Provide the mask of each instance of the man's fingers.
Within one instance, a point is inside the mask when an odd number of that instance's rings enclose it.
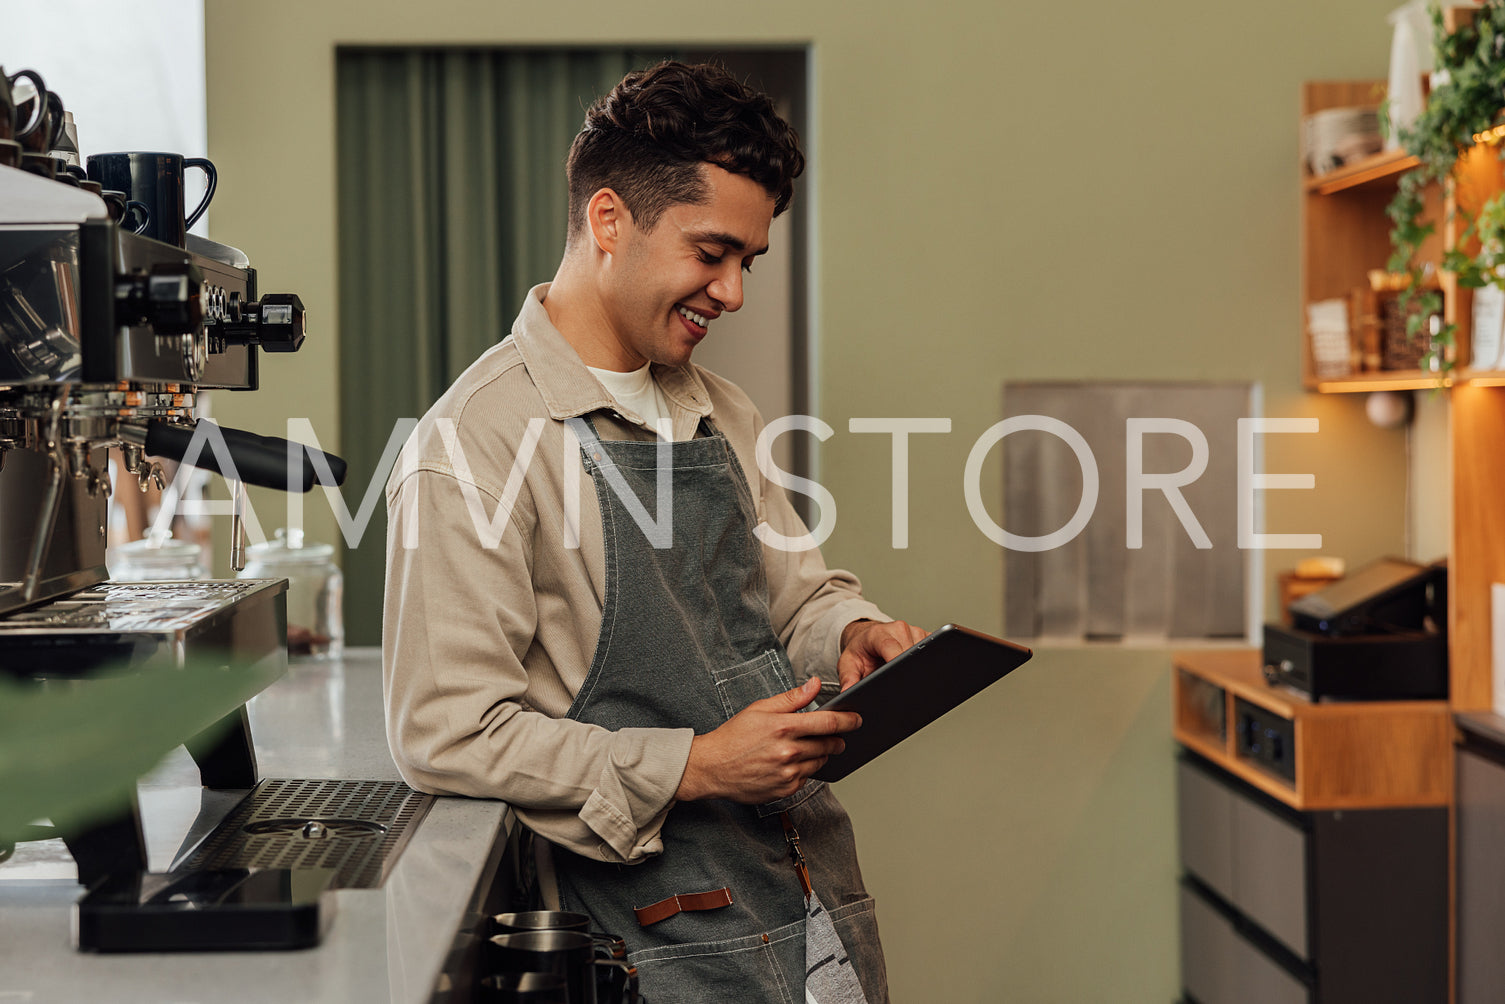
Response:
[[[804,741],[802,745],[803,752],[802,759],[807,760],[818,760],[823,762],[831,756],[844,752],[846,745],[845,740],[835,736],[825,736],[821,737],[813,737]]]
[[[752,703],[747,707],[775,713],[786,713],[795,712],[811,703],[819,694],[820,682],[818,677],[811,677],[803,685],[773,696]]]
[[[798,716],[797,720],[790,723],[790,729],[794,734],[804,736],[834,736],[842,733],[854,731],[862,726],[861,716],[854,712],[824,711],[819,710]]]
[[[879,645],[879,651],[884,662],[894,659],[909,647],[913,640],[907,642],[891,634],[881,639]]]

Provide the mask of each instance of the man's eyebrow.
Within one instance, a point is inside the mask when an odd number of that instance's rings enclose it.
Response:
[[[714,231],[694,231],[687,235],[691,243],[714,243],[724,246],[732,251],[742,254],[747,252],[747,244],[739,238],[729,233]],[[750,252],[754,256],[765,254],[770,249],[766,245],[760,249]]]

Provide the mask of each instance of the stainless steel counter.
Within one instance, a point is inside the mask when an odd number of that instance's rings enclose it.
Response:
[[[70,907],[82,891],[67,853],[58,840],[20,846],[14,859],[0,866],[0,1000],[70,1004],[90,1000],[126,1004],[224,1004],[287,1000],[310,1002],[429,1002],[456,934],[504,837],[504,803],[441,797],[419,825],[382,889],[337,891],[334,922],[319,948],[288,952],[124,954],[79,954],[70,945]],[[262,777],[401,780],[385,743],[379,651],[358,649],[333,662],[294,660],[286,676],[250,703],[252,729]],[[151,869],[165,871],[179,854],[203,806],[226,814],[244,792],[208,792],[200,787],[196,767],[180,747],[139,785]]]

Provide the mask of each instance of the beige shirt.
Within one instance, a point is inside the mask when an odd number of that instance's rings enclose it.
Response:
[[[527,826],[555,843],[604,861],[635,862],[663,850],[659,834],[686,766],[691,729],[628,728],[615,732],[564,718],[592,663],[605,593],[602,531],[594,484],[584,473],[568,418],[591,414],[601,438],[653,438],[636,415],[614,401],[552,324],[541,303],[547,285],[531,290],[509,337],[482,355],[439,400],[414,430],[387,485],[388,554],[382,649],[388,737],[399,771],[413,787],[427,792],[506,799]],[[855,619],[888,619],[861,597],[858,581],[845,571],[827,569],[817,549],[791,550],[765,546],[772,626],[788,650],[797,678],[834,679],[842,629]],[[750,484],[757,519],[787,539],[807,533],[781,487],[765,479],[755,463],[755,443],[764,423],[747,397],[736,386],[694,365],[654,368],[673,415],[675,441],[690,438],[705,415],[726,435]]]

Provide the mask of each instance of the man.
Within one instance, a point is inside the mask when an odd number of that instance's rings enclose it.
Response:
[[[625,939],[648,1001],[806,1000],[887,1000],[886,980],[871,899],[862,886],[847,816],[823,783],[809,779],[860,723],[854,714],[808,710],[823,674],[848,686],[925,635],[865,602],[852,575],[827,569],[783,492],[752,463],[762,420],[740,389],[689,362],[719,315],[743,305],[742,275],[767,248],[770,220],[787,207],[803,163],[796,136],[767,99],[715,67],[667,63],[629,76],[591,108],[569,154],[570,220],[564,257],[552,283],[531,290],[510,335],[465,372],[415,429],[389,484],[390,537],[383,647],[389,740],[404,778],[423,791],[505,799],[554,852],[546,895]]]

